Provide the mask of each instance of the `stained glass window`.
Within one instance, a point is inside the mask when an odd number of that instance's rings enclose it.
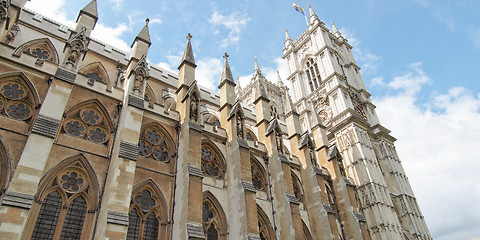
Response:
[[[67,214],[65,218],[61,236],[61,239],[80,239],[87,208],[85,199],[81,196],[74,199],[70,204],[68,208]]]
[[[53,238],[61,208],[62,208],[62,199],[57,191],[53,191],[45,197],[42,203],[35,225],[31,239],[37,239],[41,240],[46,239],[51,239]]]
[[[251,160],[251,168],[252,182],[254,186],[257,190],[264,191],[266,190],[266,180],[264,175],[260,167],[255,161]]]
[[[137,212],[137,210],[135,207],[130,211],[129,216],[129,222],[126,239],[129,240],[137,240],[139,235],[140,223],[140,217]]]
[[[149,216],[145,222],[144,231],[144,240],[153,240],[158,238],[158,234],[159,222],[154,211]]]
[[[110,135],[109,124],[107,124],[106,116],[99,111],[96,106],[90,103],[90,106],[86,106],[78,110],[69,113],[65,120],[63,124],[63,131],[68,135],[75,137],[80,138],[99,144],[107,144]]]
[[[217,154],[210,147],[206,145],[203,145],[201,149],[201,168],[204,174],[205,174],[212,177],[219,178],[223,178],[224,169]]]
[[[160,222],[161,218],[156,214],[161,211],[161,203],[160,205],[157,196],[154,192],[151,187],[147,185],[139,188],[141,189],[138,191],[134,190],[132,197],[129,216],[129,224],[127,232],[127,240],[136,240],[140,239],[145,240],[151,240],[158,239],[161,232],[161,226]]]
[[[19,121],[28,121],[33,116],[34,108],[34,104],[32,94],[21,80],[17,78],[10,78],[12,79],[0,80],[0,115],[3,115]]]
[[[138,152],[141,156],[163,162],[168,162],[170,159],[170,155],[168,149],[166,137],[164,133],[159,129],[155,127],[149,127],[142,131],[139,142],[138,147]]]

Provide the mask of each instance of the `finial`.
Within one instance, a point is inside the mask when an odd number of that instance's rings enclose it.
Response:
[[[189,33],[188,32],[186,39],[190,41],[192,37],[193,36]]]
[[[150,20],[149,18],[146,18],[145,21],[146,24],[148,24]]]
[[[228,60],[229,54],[228,56],[227,52],[225,52],[223,58],[226,60]]]

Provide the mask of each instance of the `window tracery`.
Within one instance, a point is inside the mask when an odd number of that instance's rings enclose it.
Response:
[[[107,145],[110,137],[112,128],[110,119],[107,114],[106,110],[102,109],[97,102],[93,101],[93,102],[85,104],[80,104],[74,107],[67,112],[63,125],[63,132],[68,135],[79,138],[87,140],[97,144]]]
[[[291,174],[293,182],[293,188],[294,194],[297,199],[299,202],[303,202],[304,198],[304,196],[303,189],[302,189],[300,181],[294,173],[292,172]]]
[[[1,115],[20,121],[29,122],[32,118],[34,114],[38,99],[35,90],[30,87],[29,86],[26,79],[21,74],[17,74],[7,73],[9,74],[0,75],[0,115]]]
[[[217,153],[210,146],[206,145],[202,145],[201,152],[201,168],[204,174],[216,178],[223,178],[225,170],[222,162]]]
[[[49,175],[45,176],[40,184],[40,191],[36,197],[36,201],[40,206],[36,206],[31,209],[37,209],[35,218],[31,218],[30,221],[35,221],[33,229],[31,233],[31,239],[82,239],[86,238],[91,230],[90,227],[96,211],[98,198],[98,184],[94,171],[82,155],[77,155],[63,161],[51,170]]]
[[[30,42],[25,45],[22,52],[24,52],[33,56],[37,58],[37,62],[42,64],[44,60],[49,62],[58,64],[57,55],[56,51],[55,51],[52,43],[47,39],[38,39]]]
[[[252,182],[256,190],[265,191],[267,190],[267,183],[264,172],[262,171],[260,166],[259,165],[256,161],[252,159],[251,162],[251,168]]]
[[[310,88],[312,92],[318,88],[319,88],[321,84],[321,80],[320,73],[318,69],[317,63],[311,58],[307,60],[306,64],[306,68],[305,73],[306,73],[309,85]]]
[[[260,239],[263,240],[270,240],[274,239],[273,230],[271,226],[267,216],[266,215],[258,205],[257,206],[258,223]]]
[[[160,239],[165,232],[165,226],[161,224],[165,221],[165,204],[163,196],[158,188],[150,178],[144,182],[140,183],[135,189],[132,194],[129,216],[129,225],[127,231],[127,235],[126,239],[130,240],[143,239]]]
[[[143,127],[140,135],[140,139],[138,145],[138,154],[144,157],[152,159],[158,161],[165,162],[165,163],[170,161],[170,153],[174,152],[171,146],[172,144],[170,139],[166,132],[161,129],[156,125],[148,125]]]
[[[220,205],[213,195],[209,191],[204,192],[202,208],[202,224],[205,234],[205,240],[224,240],[228,238],[226,238],[227,232],[227,226],[226,217],[224,212]]]

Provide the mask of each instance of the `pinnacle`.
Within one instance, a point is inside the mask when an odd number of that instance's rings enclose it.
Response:
[[[228,60],[229,55],[225,52],[224,56],[222,57],[225,59],[222,74],[220,83],[221,82],[228,81],[234,84],[233,76],[229,65]]]
[[[146,18],[144,27],[142,29],[139,33],[135,38],[134,42],[133,42],[131,46],[132,48],[134,44],[137,40],[141,40],[149,45],[150,47],[151,43],[149,32],[148,24],[150,20],[148,19],[150,18]]]
[[[85,14],[95,19],[98,19],[97,6],[97,4],[96,0],[93,0],[85,6],[80,12],[81,13]],[[77,20],[78,22],[78,19]]]
[[[187,42],[183,56],[180,64],[179,68],[179,70],[183,63],[188,63],[196,67],[193,51],[191,43],[191,40],[192,36],[189,32],[187,36],[186,35]]]

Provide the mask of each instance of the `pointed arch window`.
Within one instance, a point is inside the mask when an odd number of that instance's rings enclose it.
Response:
[[[309,58],[306,63],[306,70],[305,70],[310,88],[312,92],[316,89],[320,87],[321,83],[321,81],[320,72],[319,72],[317,63],[312,59],[314,58]]]
[[[82,67],[78,72],[84,75],[88,78],[88,84],[93,86],[95,82],[101,82],[107,85],[110,90],[111,85],[109,77],[107,72],[103,64],[99,62],[93,62]]]
[[[205,192],[204,194],[202,206],[202,224],[205,234],[205,240],[226,240],[227,228],[226,217],[224,212],[217,200],[213,196],[210,192]]]
[[[170,161],[171,153],[172,155],[174,151],[173,143],[170,136],[163,128],[156,124],[151,124],[143,127],[141,131],[140,138],[138,146],[138,152],[141,156],[165,163]]]
[[[20,121],[29,123],[34,115],[38,104],[38,96],[33,86],[26,77],[26,76],[19,72],[0,74],[0,115],[5,116]]]
[[[303,202],[304,198],[304,194],[302,186],[300,181],[296,175],[295,173],[291,172],[291,174],[293,182],[293,189],[295,197],[297,198],[299,202]]]
[[[222,160],[216,150],[215,152],[212,147],[206,144],[204,144],[201,148],[201,168],[204,174],[208,176],[216,178],[223,179],[226,170]]]
[[[43,38],[41,39],[35,39],[25,43],[15,50],[13,55],[19,57],[22,53],[26,53],[33,56],[37,58],[37,63],[41,64],[45,61],[52,62],[50,63],[58,64],[58,54],[52,42],[47,38]]]
[[[73,107],[66,112],[62,130],[67,135],[87,140],[97,144],[108,145],[110,137],[111,137],[112,125],[108,111],[96,100],[92,101],[88,101],[85,103],[81,103]]]
[[[32,207],[32,215],[36,217],[29,219],[34,227],[31,233],[31,239],[84,239],[90,237],[98,201],[98,183],[96,176],[91,167],[83,156],[75,156],[63,161],[50,171],[49,175],[45,176],[40,184],[40,191],[36,200],[39,204]]]
[[[150,179],[138,184],[134,189],[132,195],[129,216],[129,225],[127,231],[127,240],[131,240],[142,239],[146,240],[155,239],[161,239],[166,232],[166,205],[162,194],[157,185]]]
[[[252,159],[251,160],[251,168],[252,182],[255,188],[256,189],[260,191],[267,191],[267,183],[264,171],[263,170],[263,169],[256,160]]]
[[[258,224],[259,230],[260,239],[263,240],[271,240],[275,239],[274,236],[273,229],[268,218],[261,208],[257,205]]]

